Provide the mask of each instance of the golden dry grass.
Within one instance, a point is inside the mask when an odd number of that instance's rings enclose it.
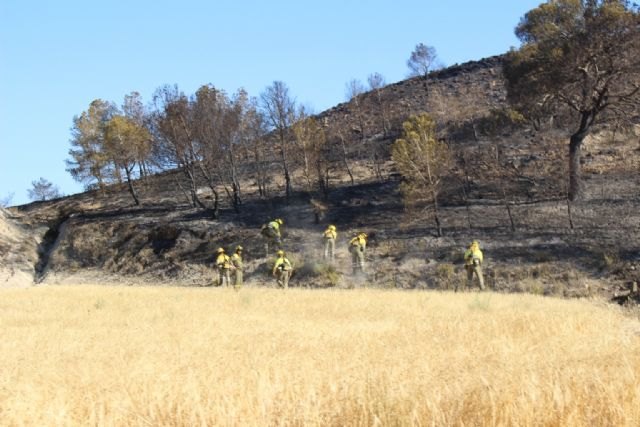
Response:
[[[589,425],[636,426],[640,424],[640,325],[614,308],[583,301],[567,301],[526,295],[468,294],[363,290],[325,291],[258,289],[169,288],[85,286],[2,290],[0,294],[0,425],[245,426],[292,425],[329,426],[415,425],[424,426],[566,426]]]

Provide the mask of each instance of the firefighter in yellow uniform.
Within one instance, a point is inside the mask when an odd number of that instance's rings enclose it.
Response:
[[[273,276],[277,278],[277,283],[279,287],[286,289],[288,288],[289,280],[293,271],[293,267],[292,264],[285,255],[284,251],[278,249],[277,254],[277,258],[274,264],[273,270],[272,272]]]
[[[236,249],[234,253],[231,257],[231,264],[233,268],[234,274],[234,289],[240,289],[243,284],[243,262],[242,257],[243,247],[239,245]]]
[[[337,233],[335,225],[329,225],[327,229],[323,233],[324,246],[324,250],[323,259],[326,261],[333,262],[335,258],[335,244],[337,237]]]
[[[217,251],[217,255],[215,263],[218,271],[218,286],[229,286],[231,282],[230,275],[230,270],[232,269],[231,260],[229,256],[225,253],[224,249],[220,247]]]
[[[478,241],[474,240],[469,246],[464,254],[465,268],[467,272],[467,284],[468,288],[472,285],[474,273],[477,277],[481,291],[485,289],[482,270],[483,254],[480,248]]]
[[[365,273],[365,254],[367,243],[367,237],[368,237],[366,233],[360,233],[349,241],[349,251],[351,252],[352,260],[352,264],[353,274],[361,273]]]
[[[281,248],[281,230],[280,228],[284,223],[282,219],[278,218],[262,226],[261,230],[261,234],[265,240],[265,256],[268,257],[269,255],[269,248],[271,244],[272,248],[274,247]]]

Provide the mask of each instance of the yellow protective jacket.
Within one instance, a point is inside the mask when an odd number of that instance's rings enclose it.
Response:
[[[285,257],[278,257],[275,262],[274,265],[273,270],[273,274],[275,274],[278,269],[286,271],[294,269],[293,268],[291,262]]]
[[[337,232],[329,228],[324,231],[323,236],[326,239],[337,239]]]
[[[279,235],[280,231],[280,224],[276,221],[275,220],[268,223],[268,227],[274,229]]]
[[[223,253],[222,253],[217,256],[216,261],[216,267],[220,269],[227,269],[231,268],[231,260],[229,256]]]
[[[483,262],[483,254],[478,245],[472,245],[465,251],[464,257],[465,265],[473,265],[476,259],[481,265]]]
[[[231,258],[231,264],[237,269],[242,270],[243,266],[242,257],[237,252],[233,254]]]
[[[366,242],[367,244],[366,238],[365,238],[361,236],[357,236],[353,238],[352,238],[349,243],[350,247],[359,249],[364,250],[366,247]]]

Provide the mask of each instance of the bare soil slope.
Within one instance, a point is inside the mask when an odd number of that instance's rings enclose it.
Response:
[[[30,230],[22,225],[18,218],[14,216],[8,211],[0,208],[0,287],[26,287],[31,286],[34,282],[34,267],[38,259],[38,254],[37,250],[39,237],[37,230]]]

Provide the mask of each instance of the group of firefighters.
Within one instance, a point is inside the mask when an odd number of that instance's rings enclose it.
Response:
[[[287,257],[282,247],[281,227],[284,223],[282,219],[278,218],[264,225],[261,229],[261,234],[265,241],[265,257],[269,258],[270,250],[277,248],[276,257],[272,269],[272,275],[276,278],[278,286],[282,288],[288,288],[289,280],[293,272],[293,264]],[[224,248],[218,248],[215,263],[218,274],[218,286],[232,286],[238,290],[243,284],[243,261],[242,257],[243,247],[237,246],[234,253],[230,256],[226,254]],[[467,273],[467,286],[471,285],[475,275],[481,290],[485,289],[482,271],[483,254],[476,239],[469,246],[464,254],[465,269]],[[365,255],[368,236],[365,232],[360,232],[350,239],[348,244],[352,262],[352,270],[354,275],[365,273]],[[323,260],[332,264],[335,260],[335,248],[337,237],[337,230],[335,225],[329,225],[322,235],[324,245]]]

